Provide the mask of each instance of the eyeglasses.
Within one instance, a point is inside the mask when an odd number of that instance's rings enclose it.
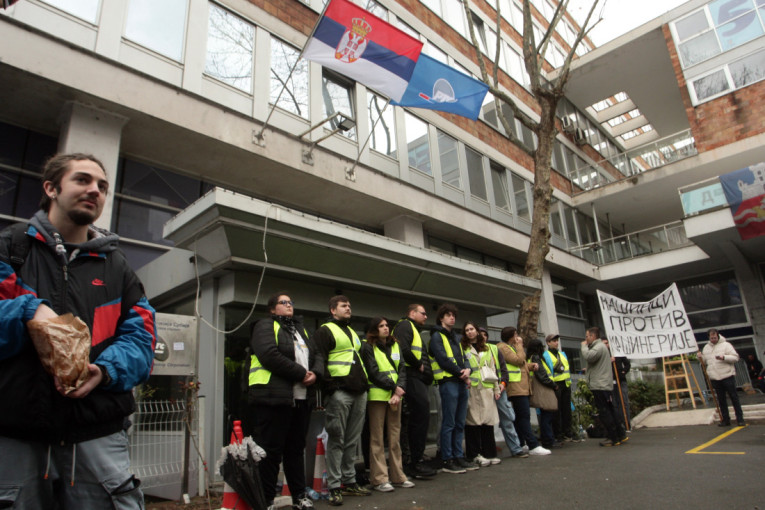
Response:
[[[294,308],[294,302],[290,300],[281,300],[276,303],[286,306],[293,306]]]
[[[424,311],[418,311],[418,313],[424,316],[427,316],[427,313]]]

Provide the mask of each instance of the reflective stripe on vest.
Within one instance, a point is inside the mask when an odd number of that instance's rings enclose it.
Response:
[[[480,360],[481,353],[474,355],[472,351],[465,352],[465,357],[467,357],[471,369],[470,380],[471,386],[476,387],[481,382],[479,370],[480,364],[481,358]]]
[[[391,356],[393,359],[393,366],[384,351],[375,345],[373,347],[375,360],[379,369],[379,373],[391,379],[395,385],[398,380],[398,369],[400,361],[400,349],[397,342],[391,347]],[[384,389],[376,386],[371,386],[368,393],[368,400],[373,401],[389,401],[393,394],[393,391]]]
[[[270,381],[271,371],[270,371],[263,367],[256,355],[251,355],[250,366],[248,381],[249,386],[252,386],[260,384],[265,385]],[[278,334],[280,329],[280,325],[278,321],[274,320],[274,335],[276,344],[278,347]]]
[[[552,380],[557,382],[562,381],[566,381],[567,386],[570,386],[570,379],[571,379],[569,362],[565,353],[559,350],[560,359],[564,369],[564,373],[556,374],[552,377]],[[557,359],[549,350],[544,353],[545,358],[549,360],[554,372],[554,367],[557,362]]]
[[[409,322],[412,328],[413,336],[410,348],[414,355],[417,360],[422,360],[423,345],[421,337],[416,327],[412,321],[408,319],[401,319],[398,323],[405,321]],[[405,363],[407,367],[411,367],[410,363]]]
[[[494,344],[487,343],[487,347],[488,347],[494,361],[494,365],[496,370],[497,378],[501,380],[501,370],[498,357],[498,347]],[[488,388],[493,388],[497,383],[491,383],[483,382],[484,386]]]
[[[342,377],[347,376],[350,372],[351,365],[355,364],[354,354],[360,350],[361,343],[356,333],[351,328],[352,339],[348,337],[347,333],[340,328],[337,324],[330,322],[321,325],[327,327],[333,335],[335,342],[335,348],[329,352],[327,365],[329,372],[332,377]],[[366,377],[366,370],[362,364],[361,364]]]
[[[434,358],[431,364],[435,382],[439,381],[451,375],[440,367]],[[445,352],[448,359],[452,360],[456,365],[457,363],[453,353],[451,346],[445,334],[439,332],[441,338],[444,345]],[[460,345],[460,352],[464,355],[461,344]]]
[[[511,364],[506,361],[506,367],[508,374],[508,382],[521,382],[521,368]],[[513,352],[517,354],[517,352],[515,348],[511,346],[508,346]]]

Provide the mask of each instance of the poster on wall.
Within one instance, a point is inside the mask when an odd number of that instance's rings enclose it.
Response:
[[[196,371],[197,335],[197,319],[192,316],[156,313],[156,322],[157,342],[155,348],[154,363],[151,375],[164,375],[187,376],[194,375]]]
[[[721,176],[719,178],[734,221],[742,240],[750,239],[765,234],[765,161]]]
[[[678,291],[675,282],[670,287],[648,302],[629,302],[598,290],[597,296],[609,344],[613,356],[622,356],[633,359],[644,359],[679,355],[685,353],[694,353],[698,351],[697,343]]]

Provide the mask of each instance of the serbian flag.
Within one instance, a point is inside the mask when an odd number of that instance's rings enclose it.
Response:
[[[390,101],[395,105],[430,109],[448,112],[463,116],[473,120],[477,119],[489,87],[484,83],[426,55],[422,54],[417,62],[415,69],[405,93],[400,101]]]
[[[765,162],[719,176],[721,183],[734,220],[743,241],[765,234]]]
[[[414,70],[422,48],[421,42],[347,0],[330,0],[303,52],[304,57],[351,78],[395,100],[401,99]]]

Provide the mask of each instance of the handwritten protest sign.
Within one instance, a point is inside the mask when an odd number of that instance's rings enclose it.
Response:
[[[607,335],[613,355],[636,359],[653,358],[671,356],[698,351],[698,347],[677,288],[674,282],[669,288],[648,302],[629,302],[598,290],[597,295]]]

